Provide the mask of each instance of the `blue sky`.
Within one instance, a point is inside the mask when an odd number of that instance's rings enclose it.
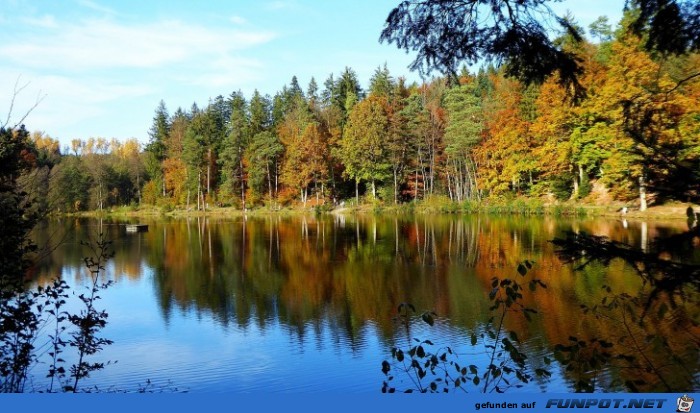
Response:
[[[255,88],[264,94],[275,94],[296,75],[304,89],[313,75],[320,86],[330,73],[338,74],[346,66],[353,67],[364,86],[376,68],[386,63],[393,76],[404,76],[411,81],[421,78],[406,68],[413,58],[391,45],[377,42],[385,18],[399,0],[316,1],[310,0],[206,1],[0,0],[0,116],[3,123],[9,110],[13,88],[18,78],[20,86],[29,83],[18,97],[13,112],[16,120],[41,96],[46,96],[24,121],[30,130],[41,130],[65,144],[74,138],[102,137],[124,139],[134,137],[145,143],[155,107],[162,98],[171,112],[179,106],[189,108],[194,101],[204,107],[210,98],[240,90],[249,98]],[[599,15],[608,15],[613,23],[619,20],[624,0],[570,0],[553,5],[557,11],[571,10],[584,28]]]

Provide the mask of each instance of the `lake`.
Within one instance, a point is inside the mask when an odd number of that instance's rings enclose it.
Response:
[[[470,344],[471,333],[483,332],[491,313],[489,296],[492,276],[518,278],[517,265],[527,259],[535,262],[527,276],[541,279],[548,288],[525,293],[523,303],[538,311],[529,322],[517,314],[504,318],[506,328],[517,333],[522,349],[537,368],[545,357],[552,359],[549,380],[537,379],[511,391],[573,391],[579,372],[567,370],[553,358],[556,344],[569,344],[572,336],[585,342],[601,338],[614,343],[613,354],[636,354],[642,370],[629,368],[621,358],[594,372],[597,391],[625,391],[633,380],[641,391],[688,391],[699,388],[700,357],[698,347],[700,310],[696,304],[668,301],[669,311],[649,311],[641,327],[630,321],[631,309],[599,314],[582,312],[582,306],[592,307],[611,294],[643,295],[645,287],[633,269],[621,261],[591,264],[579,272],[558,259],[549,241],[570,231],[582,231],[611,238],[653,252],[655,237],[667,237],[688,229],[684,221],[662,223],[599,219],[545,217],[441,216],[321,216],[155,219],[136,220],[57,219],[46,222],[35,230],[36,243],[53,247],[31,273],[37,283],[46,283],[61,275],[79,294],[88,280],[82,259],[90,253],[79,242],[96,238],[100,231],[113,242],[114,258],[107,264],[107,277],[116,282],[102,293],[97,306],[109,312],[108,324],[101,335],[115,341],[91,360],[113,362],[82,383],[106,391],[133,391],[150,381],[150,390],[202,392],[380,392],[384,378],[381,361],[390,360],[392,346],[408,347],[404,329],[396,319],[398,304],[411,303],[418,312],[433,311],[437,317],[434,327],[416,320],[411,335],[453,348],[464,365],[488,366],[489,352],[480,341],[475,347]],[[700,247],[667,252],[665,258],[700,263]],[[148,232],[127,233],[124,224],[135,221],[149,225]],[[33,387],[41,389],[45,365],[37,365],[33,372]],[[393,382],[400,389],[409,388],[411,383],[398,377]]]

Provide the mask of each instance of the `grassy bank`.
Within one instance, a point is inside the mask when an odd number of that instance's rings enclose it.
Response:
[[[547,204],[538,199],[525,198],[509,199],[490,199],[477,202],[473,201],[455,202],[446,197],[434,196],[423,200],[396,205],[369,200],[356,205],[352,200],[341,206],[333,207],[329,204],[303,207],[299,205],[281,208],[257,207],[244,211],[234,207],[213,207],[203,211],[182,208],[149,206],[125,206],[96,211],[85,211],[61,215],[79,217],[144,218],[153,217],[195,217],[199,216],[222,217],[315,214],[332,212],[338,214],[385,214],[389,215],[402,214],[476,214],[499,215],[550,216],[624,217],[630,219],[687,219],[686,212],[689,204],[674,203],[652,206],[645,211],[631,208],[624,215],[621,211],[622,204],[606,205],[595,205],[570,202]],[[693,205],[695,211],[700,213],[700,205]]]
[[[105,218],[138,218],[161,217],[199,217],[203,216],[214,217],[257,216],[272,215],[291,215],[298,214],[313,213],[314,209],[294,208],[287,208],[273,209],[265,207],[260,207],[244,211],[240,209],[232,207],[213,207],[202,210],[169,207],[147,206],[133,207],[135,206],[122,206],[107,209],[54,214],[56,215],[74,217]]]
[[[491,215],[574,216],[623,218],[632,219],[687,219],[687,210],[690,205],[696,213],[700,213],[700,205],[675,202],[651,206],[645,211],[629,207],[624,214],[622,210],[624,203],[603,205],[569,202],[553,203],[547,204],[538,199],[519,198],[511,200],[491,199],[478,202],[468,201],[460,203],[454,202],[445,197],[434,197],[415,203],[410,203],[398,205],[364,205],[350,210],[366,212],[389,213],[449,214],[484,214]]]

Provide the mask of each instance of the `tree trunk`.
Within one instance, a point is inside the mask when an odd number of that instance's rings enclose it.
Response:
[[[473,191],[476,195],[476,199],[481,202],[481,195],[478,188],[478,182],[476,172],[477,166],[474,164],[470,162],[470,165],[472,165],[473,186]]]
[[[430,159],[430,194],[432,195],[434,192],[434,187],[435,165],[435,153],[434,142],[431,142],[431,146],[432,146],[431,150]]]
[[[376,186],[374,178],[372,181],[372,192],[373,200],[375,200],[377,199],[376,194]]]
[[[198,211],[201,210],[200,201],[201,183],[201,171],[199,171],[198,176],[197,198],[197,209]]]
[[[582,167],[579,163],[578,168],[578,178],[574,177],[573,188],[573,193],[572,198],[577,198],[578,197],[580,192],[580,188],[583,183],[584,177],[584,172]]]
[[[271,203],[273,198],[272,191],[272,183],[270,171],[270,165],[268,161],[266,165],[267,172],[268,184],[269,198]]]
[[[458,170],[458,181],[460,185],[458,194],[459,192],[458,202],[462,202],[463,200],[467,199],[469,195],[468,193],[469,187],[465,178],[465,173],[467,170],[468,165],[467,161],[459,161],[460,163]],[[462,168],[462,162],[464,162],[464,168]]]
[[[359,206],[359,181],[357,178],[355,181],[356,202],[356,205]]]
[[[398,184],[397,171],[395,167],[393,171],[394,183],[394,204],[397,205],[398,203]]]
[[[241,156],[239,163],[240,178],[241,190],[241,196],[242,210],[245,211],[246,209],[245,185],[244,178],[244,170],[243,165],[242,158]]]
[[[275,160],[275,198],[279,197],[278,196],[278,182],[279,172],[279,168],[277,160]]]
[[[639,184],[640,206],[640,211],[644,211],[647,209],[646,188],[645,177],[643,172],[642,174],[639,178]]]
[[[450,176],[449,169],[449,159],[447,162],[448,166],[446,169],[447,186],[448,190],[448,194],[451,201],[454,201],[454,197],[452,189]]]
[[[139,206],[140,206],[142,201],[142,197],[141,193],[142,193],[140,185],[140,176],[137,172],[137,184],[138,202]]]
[[[418,169],[416,166],[415,172],[415,176],[414,195],[414,200],[415,202],[418,198]]]
[[[481,193],[478,186],[478,182],[476,174],[476,171],[473,171],[474,193],[475,192],[477,201],[481,201],[482,200],[481,195]]]
[[[207,196],[208,198],[210,193],[211,171],[211,148],[209,148],[208,153],[207,172],[207,183],[206,187],[207,191]]]

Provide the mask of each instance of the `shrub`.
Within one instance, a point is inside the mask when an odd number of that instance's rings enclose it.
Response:
[[[153,205],[155,206],[159,197],[159,193],[156,182],[152,180],[148,182],[143,186],[142,195],[142,203],[149,205]]]
[[[590,194],[592,190],[592,186],[590,181],[587,175],[585,173],[579,185],[579,190],[577,198],[579,199],[583,199],[584,198]]]
[[[570,199],[572,194],[573,189],[572,184],[572,177],[567,174],[563,174],[552,179],[551,184],[551,190],[553,194],[557,200],[564,201]]]
[[[399,381],[405,378],[410,387],[399,391],[428,393],[447,392],[459,389],[466,392],[468,388],[475,388],[485,393],[494,391],[500,393],[511,387],[521,387],[534,377],[547,378],[552,374],[545,368],[530,366],[529,357],[519,349],[521,342],[515,331],[506,331],[505,320],[508,315],[520,312],[529,322],[536,311],[522,305],[524,286],[515,279],[501,279],[493,277],[490,295],[492,316],[481,332],[472,332],[470,340],[472,346],[481,345],[490,358],[488,365],[482,366],[470,364],[470,360],[460,360],[456,352],[450,347],[437,348],[430,339],[422,340],[411,336],[411,325],[415,322],[424,322],[433,327],[436,314],[430,311],[423,312],[418,320],[414,319],[415,307],[408,303],[403,303],[398,306],[398,319],[403,326],[408,344],[408,348],[396,347],[391,348],[391,361],[386,360],[382,361],[382,371],[385,376],[381,391],[392,393],[398,390],[394,385],[396,377],[400,374]],[[518,265],[517,272],[524,278],[533,265],[529,260]],[[531,279],[527,281],[530,291],[534,291],[539,287],[546,288],[545,284],[538,279]],[[546,356],[543,360],[545,367],[551,362]]]

